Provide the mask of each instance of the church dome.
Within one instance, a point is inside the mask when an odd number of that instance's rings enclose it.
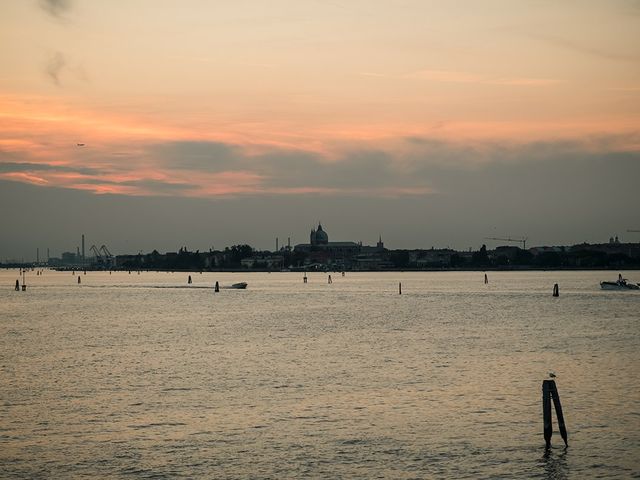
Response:
[[[319,224],[317,229],[315,233],[315,239],[317,244],[327,244],[328,242],[328,235],[322,228],[321,224]]]

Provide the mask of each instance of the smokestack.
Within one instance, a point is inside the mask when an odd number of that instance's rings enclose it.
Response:
[[[277,253],[279,245],[279,240],[277,236],[276,238],[276,248],[275,250]]]
[[[82,263],[84,267],[85,261],[85,236],[86,235],[82,234]]]
[[[288,237],[288,241],[287,248],[289,251],[291,248],[291,244],[290,237]]]

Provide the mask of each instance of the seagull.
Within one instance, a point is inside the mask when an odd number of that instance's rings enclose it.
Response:
[[[83,147],[86,145],[83,143],[77,143],[77,147]]]
[[[556,374],[553,372],[549,372],[549,377],[552,378],[556,378]]]

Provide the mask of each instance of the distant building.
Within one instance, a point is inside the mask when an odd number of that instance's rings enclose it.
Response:
[[[565,247],[561,246],[540,246],[538,247],[533,247],[527,250],[535,257],[539,255],[553,253],[557,254],[561,254],[565,252]]]
[[[140,255],[116,255],[115,266],[118,268],[123,268],[127,267],[136,266],[141,262],[142,256]]]
[[[316,229],[312,229],[310,233],[310,243],[303,244],[299,244],[294,247],[294,252],[309,253],[316,252],[321,253],[320,258],[327,259],[332,259],[346,257],[350,257],[359,253],[361,249],[362,245],[359,243],[349,241],[343,242],[329,242],[329,238],[327,232],[323,229],[320,223]]]
[[[497,246],[494,251],[489,254],[489,257],[493,259],[503,258],[511,262],[515,261],[521,251],[520,247],[514,246]]]
[[[272,255],[257,255],[250,257],[243,258],[240,262],[242,267],[250,269],[253,268],[259,268],[278,269],[283,268],[284,260],[283,255]]]
[[[61,256],[61,264],[64,265],[75,265],[79,263],[80,263],[80,257],[78,254],[71,252],[63,252]]]
[[[387,257],[387,253],[380,235],[376,246],[363,246],[362,242],[344,241],[329,241],[329,236],[320,223],[317,228],[311,230],[309,243],[299,244],[294,247],[294,252],[305,256],[304,262],[306,266],[323,265],[331,265],[335,268],[342,269],[382,269],[391,267]]]
[[[451,249],[435,249],[434,248],[424,251],[420,251],[416,258],[415,262],[417,268],[441,268],[448,267],[451,263],[451,258],[456,252]]]
[[[632,259],[640,259],[640,243],[621,243],[616,236],[613,242],[598,244],[589,244],[585,243],[571,246],[568,250],[572,253],[581,252],[597,252],[609,255],[625,255]]]

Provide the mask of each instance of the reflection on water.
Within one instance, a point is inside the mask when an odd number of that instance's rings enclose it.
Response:
[[[487,286],[482,273],[348,273],[328,283],[326,274],[310,273],[306,285],[300,273],[192,273],[193,285],[187,285],[187,273],[87,273],[79,286],[70,273],[45,272],[42,276],[27,275],[28,292],[14,292],[17,271],[1,271],[0,280],[0,330],[0,476],[15,478],[123,477],[160,478],[554,478],[629,477],[640,472],[640,294],[600,290],[597,282],[611,275],[604,272],[494,272]],[[549,455],[543,456],[541,384],[554,371],[572,444],[566,452],[556,430]],[[223,286],[246,280],[249,289],[212,291],[216,280]],[[561,297],[551,297],[553,284],[559,282]],[[640,280],[640,272],[627,272],[627,278]]]
[[[569,471],[567,461],[567,454],[568,450],[567,446],[562,448],[556,449],[551,448],[545,450],[543,457],[544,470],[546,475],[545,478],[549,480],[564,480],[568,478]]]

